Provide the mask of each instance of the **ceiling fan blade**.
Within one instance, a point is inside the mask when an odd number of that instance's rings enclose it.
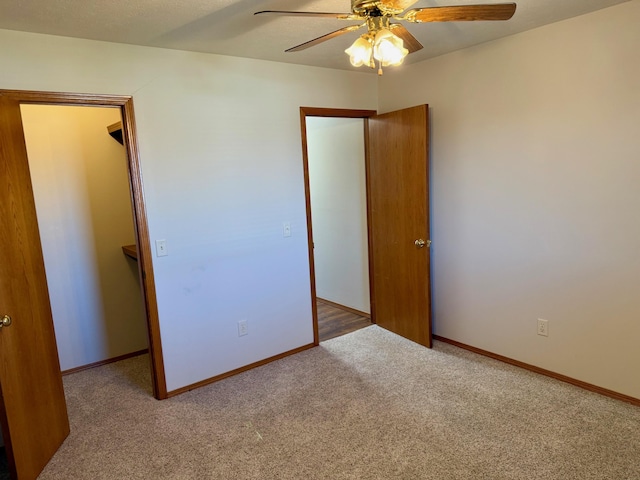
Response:
[[[397,18],[415,23],[428,22],[469,21],[486,20],[508,20],[514,15],[516,8],[516,3],[506,3],[504,4],[486,4],[457,6],[431,7],[415,9],[409,11],[402,17]]]
[[[363,18],[355,14],[349,13],[341,13],[319,12],[286,11],[265,10],[265,11],[254,12],[254,15],[288,16],[308,17],[325,18],[331,18],[343,20],[360,20]]]
[[[403,25],[397,24],[391,24],[390,27],[391,32],[403,40],[404,47],[408,49],[409,53],[412,53],[419,50],[423,48],[423,46]]]
[[[377,5],[380,10],[385,11],[390,11],[399,13],[405,10],[415,4],[419,0],[378,0]]]
[[[304,43],[288,49],[284,52],[291,52],[300,51],[316,45],[331,39],[349,32],[354,31],[366,25],[365,23],[360,25],[352,25],[335,31],[314,39]]]

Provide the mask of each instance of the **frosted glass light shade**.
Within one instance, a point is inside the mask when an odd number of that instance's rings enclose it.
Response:
[[[402,64],[406,55],[408,54],[408,50],[403,47],[403,40],[392,33],[387,29],[381,29],[376,35],[374,40],[373,55],[375,59],[381,62],[382,66],[396,66]]]
[[[353,66],[358,67],[364,65],[368,66],[371,64],[372,50],[373,50],[370,41],[363,36],[361,36],[347,49],[345,51],[350,57],[350,61]]]

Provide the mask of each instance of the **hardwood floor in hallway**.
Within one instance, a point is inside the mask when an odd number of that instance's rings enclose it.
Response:
[[[319,337],[321,342],[364,328],[372,324],[369,318],[352,312],[348,310],[327,302],[321,299],[317,299],[318,321]]]

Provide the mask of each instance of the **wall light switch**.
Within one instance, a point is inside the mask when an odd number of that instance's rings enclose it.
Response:
[[[243,336],[248,335],[248,327],[247,320],[241,320],[239,321],[238,322],[238,336]]]
[[[291,235],[291,226],[289,222],[284,222],[283,225],[283,237],[290,237]]]
[[[156,255],[159,257],[168,255],[166,240],[162,239],[160,240],[156,240]]]

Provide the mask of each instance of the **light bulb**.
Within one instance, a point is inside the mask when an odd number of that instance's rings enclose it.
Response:
[[[408,50],[403,47],[403,40],[392,33],[387,29],[381,29],[376,35],[374,41],[373,54],[375,59],[379,61],[384,66],[396,66],[402,64],[406,55],[408,54]]]
[[[353,66],[358,67],[364,65],[369,66],[371,63],[372,47],[370,42],[365,36],[361,36],[347,49],[345,51],[350,57],[350,61]]]

